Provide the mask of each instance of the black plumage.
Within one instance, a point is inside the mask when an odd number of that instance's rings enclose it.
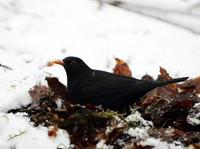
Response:
[[[92,69],[79,58],[75,57],[67,57],[63,60],[63,64],[67,74],[68,82],[68,86],[69,92],[72,98],[77,102],[81,104],[87,104],[102,105],[107,108],[114,109],[121,109],[129,105],[136,100],[140,99],[144,95],[149,91],[157,87],[163,86],[167,84],[185,81],[188,77],[173,79],[166,81],[151,81],[139,80],[135,78],[117,75],[108,72],[96,70]]]

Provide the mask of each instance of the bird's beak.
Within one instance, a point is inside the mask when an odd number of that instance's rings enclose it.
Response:
[[[58,64],[64,66],[64,64],[63,60],[52,60],[54,61],[49,61],[47,65],[50,66],[52,66],[54,64]]]

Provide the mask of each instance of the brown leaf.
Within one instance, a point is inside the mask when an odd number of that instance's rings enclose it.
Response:
[[[47,80],[48,85],[50,89],[54,94],[56,96],[66,100],[70,100],[71,102],[71,96],[70,98],[69,93],[67,87],[61,83],[58,79],[59,78],[53,77],[46,77],[45,80]]]
[[[158,79],[159,78],[163,80],[169,80],[173,78],[169,75],[169,74],[166,69],[160,66],[160,75],[158,75]]]
[[[121,134],[122,136],[123,130],[124,132],[124,127],[120,127],[113,129],[114,130],[110,133],[109,134],[107,137],[106,144],[112,144],[118,139]]]
[[[178,87],[185,91],[193,92],[191,91],[193,91],[197,93],[200,93],[200,75],[199,77],[185,81],[184,83],[178,85]]]
[[[169,96],[173,94],[173,95],[175,94],[168,89],[169,88],[162,87],[158,87],[160,88],[157,88],[147,93],[143,98],[143,99],[141,103],[142,107],[144,107],[144,108],[150,105],[153,105],[159,102],[163,98],[167,96]]]
[[[148,81],[153,81],[154,80],[153,77],[147,74],[145,75],[140,79]]]
[[[122,60],[118,58],[115,58],[116,62],[116,64],[114,68],[113,69],[113,73],[119,75],[130,76],[131,78],[132,74],[132,73],[130,69],[129,68],[128,64]]]
[[[176,94],[168,88],[164,87],[161,88],[157,88],[151,91],[144,96],[142,101],[141,102],[142,108],[144,111],[144,116],[147,118],[152,120],[157,127],[161,127],[165,126],[166,127],[170,125],[173,126],[178,127],[182,127],[183,130],[186,126],[183,124],[186,123],[186,118],[189,111],[192,108],[198,97],[197,97],[192,94],[188,94],[176,93]]]
[[[190,145],[189,145],[188,149],[200,149],[200,144],[192,144]]]
[[[48,131],[48,136],[52,137],[56,137],[57,135],[58,127],[56,126],[49,126]]]
[[[164,80],[168,80],[173,79],[169,74],[166,69],[165,69],[162,67],[160,67],[160,76],[159,74],[157,80],[159,80],[163,81]],[[177,92],[178,92],[177,84],[173,83],[175,84],[170,84],[165,87],[167,87],[171,90]]]

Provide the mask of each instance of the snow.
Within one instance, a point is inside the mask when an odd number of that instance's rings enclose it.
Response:
[[[148,131],[151,127],[152,129],[153,124],[152,123],[148,121],[143,119],[141,116],[141,114],[137,111],[135,111],[135,112],[129,115],[126,119],[126,121],[130,123],[131,122],[135,123],[139,123],[137,127],[129,128],[126,133],[133,137],[137,139],[146,139],[149,135],[148,136]]]
[[[200,125],[200,109],[199,111],[200,107],[200,103],[195,103],[195,104],[192,109],[191,111],[190,109],[190,113],[187,117],[187,123],[188,123],[194,126]]]
[[[198,113],[194,115],[196,116],[194,117],[187,117],[187,122],[190,124],[195,126],[200,124],[200,113]]]
[[[133,111],[131,115],[130,113],[129,117],[128,115],[125,120],[128,122],[138,122],[141,124],[139,125],[146,126],[152,126],[153,125],[152,122],[144,120],[141,115],[138,111],[134,111],[134,113]]]
[[[133,71],[133,76],[139,78],[146,73],[156,77],[158,73],[159,66],[166,68],[172,76],[187,76],[194,77],[199,75],[200,69],[199,67],[200,63],[199,59],[200,53],[200,36],[166,23],[159,21],[105,4],[100,10],[97,1],[87,0],[34,0],[30,1],[22,0],[0,0],[0,64],[7,65],[13,69],[10,70],[0,67],[0,100],[1,98],[0,110],[1,114],[0,119],[0,148],[5,149],[15,146],[20,149],[26,149],[28,145],[33,148],[46,148],[50,149],[62,144],[68,148],[70,143],[67,133],[60,130],[58,135],[55,139],[47,137],[47,128],[40,126],[34,128],[29,119],[22,115],[5,114],[9,109],[16,108],[31,102],[28,90],[37,84],[46,84],[44,78],[47,76],[57,76],[61,82],[65,84],[67,79],[63,68],[56,65],[50,68],[46,66],[47,62],[54,59],[63,58],[71,55],[80,57],[92,68],[111,71],[114,65],[114,57],[118,57],[123,59],[129,63],[130,67]],[[171,3],[165,7],[176,9],[184,9],[187,7],[179,0],[171,8]],[[22,132],[24,133],[8,142],[9,135],[14,135]],[[158,2],[153,0],[152,5]]]
[[[97,143],[96,148],[97,149],[113,149],[114,147],[110,145],[106,145],[105,142],[106,141],[102,139],[102,140]]]
[[[41,149],[47,148],[50,149],[56,149],[56,147],[61,145],[66,147],[64,148],[66,149],[70,147],[70,142],[68,134],[63,130],[58,130],[57,134],[58,136],[54,138],[55,137],[48,137],[47,128],[42,126],[34,127],[33,126],[31,122],[30,124],[30,119],[21,114],[9,114],[1,113],[0,116],[0,134],[1,132],[0,139],[0,148],[3,149],[9,149],[13,147],[13,148],[20,149],[24,149],[28,147],[30,149],[36,149],[34,148]]]
[[[175,143],[170,143],[172,144],[159,140],[160,139],[151,138],[147,138],[145,141],[141,142],[141,144],[146,145],[154,146],[154,149],[183,149],[185,148],[178,143],[178,141],[175,145]]]

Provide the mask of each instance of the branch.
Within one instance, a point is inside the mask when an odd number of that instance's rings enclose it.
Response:
[[[13,70],[11,67],[4,65],[0,63],[0,67],[2,67],[9,70]]]

